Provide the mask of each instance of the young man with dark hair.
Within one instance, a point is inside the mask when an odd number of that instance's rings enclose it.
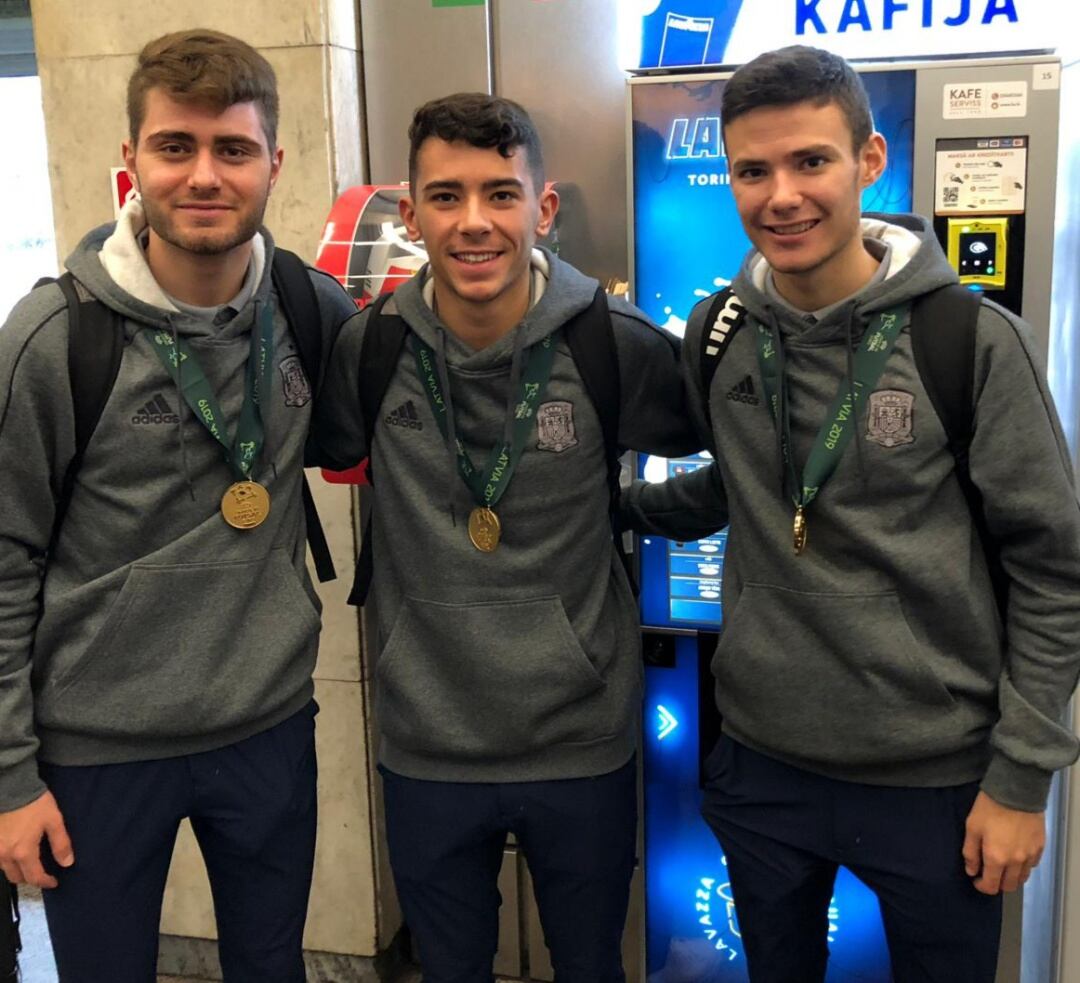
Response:
[[[301,482],[313,387],[298,354],[300,331],[284,317],[275,245],[261,222],[284,157],[276,143],[277,91],[272,67],[253,48],[227,35],[197,29],[168,35],[146,45],[130,82],[131,131],[122,153],[139,198],[125,206],[118,223],[90,231],[66,263],[72,279],[38,287],[18,304],[0,331],[0,795],[0,865],[10,881],[41,886],[61,980],[142,983],[155,977],[160,909],[178,824],[188,816],[205,859],[214,897],[223,971],[227,980],[304,981],[301,942],[311,878],[316,820],[313,680],[320,607],[306,570]],[[290,259],[308,299],[309,334],[320,333],[323,352],[355,306],[334,281]],[[85,395],[98,371],[71,353],[104,351],[112,340],[116,357],[93,419]],[[76,336],[93,329],[102,333],[88,348]]]
[[[634,487],[626,511],[640,530],[693,540],[731,520],[724,574],[724,626],[712,665],[724,733],[708,762],[703,812],[725,852],[753,983],[812,983],[825,978],[829,902],[838,865],[845,865],[878,894],[896,983],[992,983],[997,960],[1002,891],[1017,890],[1040,859],[1044,841],[1044,808],[1053,771],[1077,759],[1077,739],[1061,721],[1080,667],[1080,522],[1069,457],[1027,325],[1006,310],[962,291],[925,218],[860,214],[860,195],[886,167],[886,141],[870,130],[867,98],[858,76],[838,56],[796,46],[767,54],[739,69],[724,88],[722,120],[732,191],[752,248],[733,287],[746,321],[732,331],[734,306],[709,325],[710,299],[692,312],[682,354],[689,407],[715,458],[710,466],[683,479]],[[959,332],[961,323],[921,324],[942,288],[977,316],[973,358],[935,390],[960,387],[965,370],[974,379],[966,455],[955,453],[932,395],[940,373],[925,332]],[[727,393],[749,383],[761,398],[732,402]],[[993,572],[1000,564],[1005,592],[999,602]]]
[[[597,284],[534,243],[551,229],[559,198],[544,185],[538,138],[525,110],[506,99],[463,93],[418,108],[411,129],[411,185],[400,211],[410,238],[425,244],[430,263],[377,311],[368,310],[344,327],[316,413],[315,435],[327,464],[344,468],[371,454],[374,481],[371,645],[390,858],[403,911],[418,947],[426,983],[490,983],[498,933],[498,876],[508,832],[514,833],[528,863],[558,983],[614,983],[625,979],[619,951],[636,848],[636,750],[642,670],[635,600],[612,538],[609,456],[604,419],[618,422],[611,444],[669,454],[699,446],[686,419],[677,369],[677,343],[624,302],[607,299]],[[371,381],[365,373],[365,344],[395,325],[401,342],[379,415],[365,420],[358,390]],[[607,401],[599,401],[575,346],[596,349],[607,336],[611,360]]]

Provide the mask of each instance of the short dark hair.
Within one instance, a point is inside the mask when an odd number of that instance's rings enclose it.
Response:
[[[430,101],[416,110],[408,132],[410,145],[408,166],[410,186],[415,190],[418,152],[426,139],[433,137],[449,142],[461,141],[478,148],[496,148],[501,156],[509,158],[517,148],[523,148],[535,188],[540,192],[544,183],[544,168],[540,140],[534,124],[524,108],[512,100],[476,92],[455,94]]]
[[[276,76],[269,62],[251,46],[230,35],[208,29],[193,29],[170,33],[148,42],[139,53],[136,68],[129,80],[127,103],[131,141],[136,144],[145,113],[146,94],[153,88],[160,88],[176,101],[207,106],[221,113],[236,103],[254,102],[257,106],[270,150],[275,150],[279,109]]]
[[[839,107],[851,131],[854,151],[858,153],[873,132],[873,119],[868,96],[860,77],[842,57],[813,47],[793,45],[762,54],[739,68],[727,82],[722,93],[722,124],[725,128],[741,116],[755,109],[809,102],[819,107],[834,103]]]

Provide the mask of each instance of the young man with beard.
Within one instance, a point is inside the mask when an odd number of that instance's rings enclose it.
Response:
[[[0,864],[9,880],[41,886],[61,980],[141,983],[154,977],[162,895],[178,824],[189,817],[210,873],[225,979],[303,981],[301,942],[312,870],[316,814],[312,682],[320,608],[306,570],[301,481],[312,394],[271,276],[275,245],[260,222],[284,158],[276,142],[278,100],[274,72],[264,58],[239,39],[197,29],[161,37],[143,48],[128,89],[130,137],[122,153],[139,198],[125,206],[118,223],[90,231],[67,262],[80,302],[97,302],[123,331],[119,370],[81,462],[73,462],[81,410],[72,383],[90,368],[67,363],[73,311],[57,283],[40,287],[19,303],[0,332],[0,818]],[[331,278],[310,271],[324,351],[355,306]],[[74,465],[74,482],[65,493],[65,476]]]
[[[481,94],[457,94],[418,108],[410,129],[410,192],[400,211],[410,239],[424,241],[430,263],[377,313],[368,310],[342,330],[316,413],[315,437],[329,465],[348,466],[370,453],[373,465],[374,680],[390,857],[405,918],[417,943],[426,983],[491,983],[498,924],[498,875],[508,831],[515,834],[528,863],[558,983],[616,983],[625,979],[619,953],[635,853],[636,791],[634,756],[639,721],[642,667],[636,605],[612,537],[603,419],[618,418],[617,445],[673,455],[699,446],[684,415],[675,341],[624,302],[606,299],[595,282],[534,243],[552,227],[559,198],[545,186],[540,143],[530,118],[517,103]],[[402,341],[378,416],[366,421],[358,392],[367,382],[365,336],[379,337],[390,326]],[[609,332],[619,381],[610,404],[598,405],[574,344],[600,344]]]
[[[991,983],[995,976],[1003,892],[1021,887],[1044,850],[1044,807],[1053,771],[1076,760],[1078,741],[1062,720],[1080,664],[1080,522],[1069,457],[1027,324],[988,300],[978,309],[973,359],[938,388],[959,387],[965,371],[973,373],[970,442],[965,461],[953,451],[930,394],[938,370],[918,364],[928,344],[912,327],[928,294],[957,283],[926,219],[911,215],[860,215],[861,194],[886,167],[886,141],[874,131],[865,91],[855,72],[837,56],[803,46],[765,54],[739,69],[723,89],[722,119],[733,194],[752,248],[732,289],[747,313],[702,387],[712,350],[702,344],[711,300],[691,314],[683,351],[689,405],[716,459],[693,476],[633,488],[627,514],[640,530],[692,540],[730,521],[723,590],[725,622],[712,666],[724,733],[708,762],[703,812],[724,849],[753,983],[812,983],[826,976],[828,906],[838,864],[849,868],[879,896],[896,983]],[[995,557],[1004,573],[1002,601],[995,596]],[[925,325],[936,332],[959,332],[959,322]],[[758,399],[734,401],[727,394],[751,390]]]

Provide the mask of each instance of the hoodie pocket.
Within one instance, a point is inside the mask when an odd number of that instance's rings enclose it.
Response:
[[[272,550],[268,557],[246,562],[168,565],[133,565],[99,633],[73,668],[55,681],[48,722],[101,734],[143,733],[160,737],[198,734],[238,725],[267,714],[294,696],[311,672],[320,618],[283,548]]]
[[[956,740],[953,697],[931,669],[932,654],[913,636],[896,593],[848,594],[813,594],[748,583],[723,634],[713,663],[723,715],[734,729],[765,749],[807,760],[840,765],[894,763],[940,753]]]
[[[526,600],[468,604],[448,604],[406,597],[376,668],[376,701],[381,731],[399,748],[413,753],[476,759],[501,759],[560,743],[583,743],[611,736],[597,731],[597,716],[591,696],[605,688],[605,682],[582,649],[557,595]]]

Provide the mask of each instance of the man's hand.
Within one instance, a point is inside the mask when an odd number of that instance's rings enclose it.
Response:
[[[1015,810],[1002,805],[980,790],[966,821],[966,834],[962,851],[966,872],[974,881],[975,888],[984,894],[995,895],[1000,891],[1011,892],[1022,886],[1041,858],[1045,844],[1045,827],[1044,812],[1034,813]]]
[[[74,862],[74,855],[61,813],[52,794],[46,791],[42,796],[21,808],[8,812],[0,812],[0,867],[9,881],[14,884],[27,883],[43,888],[56,888],[58,881],[44,870],[41,860],[42,839],[47,837],[54,858],[61,867],[70,867]]]

